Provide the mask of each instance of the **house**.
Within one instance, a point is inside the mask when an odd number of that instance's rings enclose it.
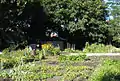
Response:
[[[40,45],[48,43],[50,43],[55,47],[59,47],[61,49],[59,50],[64,50],[66,45],[66,40],[62,38],[58,37],[51,37],[53,38],[49,38],[45,40],[40,40]]]

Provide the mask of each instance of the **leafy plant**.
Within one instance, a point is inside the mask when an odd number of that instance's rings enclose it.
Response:
[[[49,50],[52,55],[59,55],[61,51],[60,52],[60,48],[56,47],[54,47]]]
[[[89,80],[90,81],[119,81],[120,80],[119,75],[120,77],[120,69],[119,65],[120,67],[120,62],[116,60],[108,60],[104,61],[105,62],[101,65],[99,65],[99,66],[93,73]]]
[[[55,47],[50,43],[45,43],[47,44],[43,44],[42,47],[42,48],[44,55],[59,55],[61,51],[60,52],[60,48],[56,47]]]
[[[112,52],[117,48],[111,45],[106,45],[106,46],[103,44],[97,44],[97,43],[89,45],[91,44],[87,43],[86,44],[86,45],[83,51],[83,52],[88,53],[105,53]]]
[[[77,56],[73,55],[60,55],[58,59],[60,60],[58,61],[67,61],[65,60],[72,61],[80,61],[85,59],[86,57],[85,53],[84,55],[75,55]]]
[[[21,61],[22,58],[22,61],[26,63],[31,62],[38,60],[40,60],[44,58],[45,58],[45,57],[42,52],[43,51],[37,50],[36,49],[37,55],[33,57],[33,55],[32,57],[29,51],[28,47],[26,47],[26,48],[22,50],[18,50],[9,52],[9,50],[7,49],[5,49],[3,54],[1,56],[0,54],[0,58],[2,66],[1,66],[3,69],[12,68],[15,66],[17,66]]]
[[[18,65],[18,61],[14,59],[9,59],[3,62],[3,69],[13,68],[13,67]]]

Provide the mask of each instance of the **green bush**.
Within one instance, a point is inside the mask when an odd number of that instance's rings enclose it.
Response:
[[[36,50],[36,54],[35,58],[40,60],[45,58],[45,55],[43,54],[43,50]]]
[[[89,80],[90,81],[120,81],[120,76],[119,78],[120,74],[120,61],[112,60],[107,60],[95,70]]]
[[[112,52],[113,53],[120,53],[120,48],[114,48]]]
[[[86,45],[83,51],[83,52],[88,53],[106,53],[113,52],[115,49],[115,47],[111,45],[98,44],[94,43],[96,44],[91,44],[91,45],[88,43],[86,43]]]
[[[59,55],[61,51],[59,47],[54,47],[51,43],[47,43],[42,45],[42,50],[44,55]]]
[[[49,52],[53,55],[59,55],[61,51],[60,48],[56,47],[54,47],[50,49]]]
[[[37,50],[36,51],[36,56],[31,56],[29,49],[27,47],[23,50],[18,50],[9,52],[9,49],[6,49],[4,50],[2,55],[0,55],[1,64],[2,66],[1,65],[2,69],[4,69],[11,68],[18,65],[19,63],[20,65],[22,60],[25,64],[26,63],[31,62],[36,60],[40,60],[44,58],[45,58],[45,57],[42,52],[43,51]]]
[[[9,48],[7,48],[3,50],[2,53],[5,54],[9,54]]]
[[[60,60],[58,61],[67,61],[65,60],[70,61],[80,61],[85,59],[86,57],[86,55],[84,54],[82,55],[77,55],[79,56],[75,55],[77,56],[73,55],[60,55],[58,59]]]
[[[38,81],[42,79],[43,80],[49,78],[51,78],[55,75],[52,73],[47,73],[46,70],[51,70],[51,68],[55,69],[53,68],[55,67],[50,67],[42,65],[38,65],[30,63],[27,64],[22,65],[18,65],[20,66],[14,68],[10,70],[10,72],[5,71],[1,73],[0,72],[0,77],[5,78],[10,78],[14,80],[15,81]]]
[[[44,63],[39,64],[35,62],[31,62],[33,63],[22,64],[24,65],[19,65],[16,67],[15,67],[8,72],[6,71],[0,72],[0,77],[5,78],[9,78],[15,81],[44,81],[44,80],[46,81],[46,79],[53,78],[55,76],[61,76],[62,81],[71,81],[73,80],[78,76],[84,77],[89,76],[85,73],[82,72],[88,69],[90,69],[90,67],[86,66],[77,66],[71,65],[75,62],[65,62],[65,63],[63,61],[62,65],[58,65],[52,66],[54,65],[49,65],[43,62]],[[67,63],[67,66],[66,64]]]
[[[13,67],[18,65],[18,62],[14,59],[9,59],[4,62],[3,63],[3,69],[13,68]]]

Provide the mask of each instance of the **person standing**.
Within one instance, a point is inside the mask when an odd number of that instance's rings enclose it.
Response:
[[[37,46],[35,40],[32,39],[30,42],[29,48],[30,52],[30,54],[34,56],[35,54],[36,56],[36,48]]]

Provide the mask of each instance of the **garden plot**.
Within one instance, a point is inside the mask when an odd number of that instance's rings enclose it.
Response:
[[[1,78],[7,79],[8,78],[12,79],[14,81],[30,81],[28,80],[33,81],[88,81],[89,77],[91,76],[95,69],[99,64],[101,64],[102,61],[107,58],[115,59],[119,60],[120,58],[120,57],[115,57],[117,56],[111,57],[98,57],[94,56],[93,58],[93,56],[80,61],[72,61],[66,60],[62,61],[58,60],[59,56],[47,56],[46,59],[40,61],[28,62],[30,63],[20,65],[9,70],[11,71],[9,72],[4,71],[0,73]]]

